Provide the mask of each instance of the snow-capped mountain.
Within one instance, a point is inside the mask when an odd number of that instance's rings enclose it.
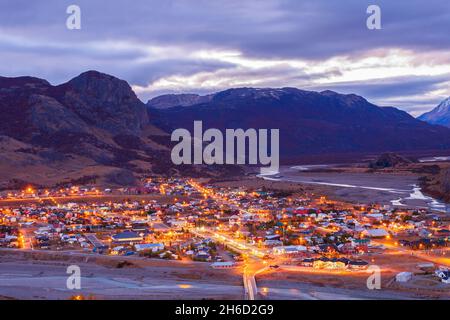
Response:
[[[432,124],[436,124],[448,127],[450,127],[450,97],[443,101],[435,108],[431,111],[424,114],[419,117],[420,120],[425,121]]]

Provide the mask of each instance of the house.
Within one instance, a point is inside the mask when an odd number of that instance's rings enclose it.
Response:
[[[450,235],[450,230],[444,229],[440,229],[436,231],[435,234],[437,236],[449,237]]]
[[[196,255],[194,256],[194,260],[199,260],[203,261],[204,260],[209,261],[211,260],[211,256],[208,252],[204,251],[198,251]]]
[[[126,251],[126,248],[122,246],[119,246],[112,248],[110,252],[111,255],[117,255],[121,254],[125,249]]]
[[[422,264],[418,264],[417,266],[420,270],[428,272],[434,270],[435,266],[434,263],[420,263]]]
[[[143,241],[143,237],[138,234],[138,233],[131,231],[125,231],[112,236],[112,241],[115,243],[138,243]]]
[[[246,213],[241,215],[240,219],[243,223],[247,222],[252,221],[254,220],[254,216],[255,215]]]
[[[305,215],[309,213],[309,210],[301,207],[298,208],[294,210],[294,214],[299,215]]]
[[[356,252],[355,247],[352,246],[351,243],[346,243],[338,245],[338,251],[344,254],[352,254]]]
[[[318,245],[319,252],[326,253],[334,253],[338,252],[338,247],[336,245],[332,244],[320,244],[322,245]]]
[[[338,259],[334,259],[336,258],[330,259],[325,257],[321,257],[323,258],[318,259],[313,262],[313,268],[318,269],[345,269],[346,265],[346,261],[345,261]]]
[[[362,234],[364,237],[375,238],[382,238],[388,236],[389,234],[386,230],[382,229],[365,229],[362,233]]]
[[[440,278],[443,283],[450,284],[450,271],[448,270],[439,269],[435,271],[435,274]]]
[[[186,227],[187,223],[187,221],[186,220],[176,219],[172,219],[174,220],[170,220],[169,222],[171,226],[171,227],[180,229],[184,227]]]
[[[264,243],[264,245],[268,247],[271,246],[279,246],[283,244],[282,241],[278,240],[265,240]]]
[[[231,215],[233,216],[229,217],[229,226],[232,226],[239,223],[239,217],[236,215]]]
[[[424,238],[431,237],[432,235],[432,233],[427,229],[423,228],[419,230],[418,233],[419,236]]]
[[[366,238],[362,238],[364,239],[352,239],[351,242],[352,246],[356,247],[361,246],[365,246],[367,247],[370,243],[370,239]]]
[[[280,235],[276,234],[270,234],[272,235],[267,235],[265,236],[265,240],[280,240]]]
[[[315,259],[311,258],[305,258],[307,259],[303,259],[299,264],[300,266],[309,267],[313,267],[313,262],[314,264]]]
[[[381,221],[384,217],[384,215],[379,213],[370,213],[372,214],[368,214],[365,216],[365,220],[372,223]]]
[[[355,270],[367,269],[368,265],[369,264],[365,261],[361,260],[356,260],[358,261],[349,261],[347,265],[348,268],[351,269]]]
[[[274,255],[293,254],[297,254],[301,252],[306,252],[307,250],[308,249],[304,246],[299,245],[295,246],[277,246],[272,248],[272,252]]]
[[[165,247],[163,243],[146,243],[144,244],[137,244],[136,243],[135,248],[137,252],[148,250],[154,252],[160,251],[164,250]]]
[[[178,255],[175,254],[170,251],[166,251],[164,252],[159,254],[159,257],[162,259],[178,259]]]

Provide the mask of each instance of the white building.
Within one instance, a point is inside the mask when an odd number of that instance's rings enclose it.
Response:
[[[412,279],[412,273],[410,272],[401,272],[396,275],[396,281],[399,282],[407,282]]]
[[[388,236],[389,234],[386,230],[382,229],[365,229],[362,233],[362,235],[367,237],[374,238],[380,238]]]
[[[272,252],[274,255],[293,254],[297,254],[301,252],[305,252],[307,251],[307,247],[299,245],[296,246],[294,245],[290,246],[280,246],[274,247],[272,248]]]
[[[164,250],[165,247],[164,244],[160,243],[147,243],[143,244],[136,244],[135,247],[136,251],[139,252],[145,250],[150,250],[154,252]]]

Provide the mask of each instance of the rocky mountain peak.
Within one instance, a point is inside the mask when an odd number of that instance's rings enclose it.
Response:
[[[130,86],[126,81],[117,78],[97,71],[87,71],[74,78],[56,89],[60,102],[68,107],[85,121],[109,131],[136,134],[148,121],[148,117],[146,107],[137,97]]]
[[[426,122],[433,124],[436,124],[448,127],[450,127],[450,97],[448,97],[448,98],[444,100],[435,108],[429,112],[425,113],[419,117],[417,118],[419,119]]]

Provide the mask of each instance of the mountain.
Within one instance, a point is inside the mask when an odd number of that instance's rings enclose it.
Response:
[[[4,121],[0,125],[0,133],[24,141],[45,144],[46,138],[51,135],[53,140],[55,133],[62,134],[83,135],[95,140],[94,128],[113,135],[123,134],[138,135],[148,122],[148,114],[145,106],[136,96],[129,85],[125,81],[94,71],[88,71],[64,84],[54,87],[44,80],[26,77],[14,78],[0,78],[0,106]]]
[[[229,128],[280,129],[280,152],[283,159],[303,157],[309,155],[323,156],[337,154],[360,153],[377,153],[399,151],[438,150],[450,149],[450,130],[439,126],[434,126],[416,119],[404,112],[392,107],[378,107],[362,97],[352,94],[344,95],[331,91],[315,92],[289,88],[273,89],[237,88],[216,93],[209,97],[208,101],[181,108],[175,102],[171,107],[166,105],[164,110],[149,107],[153,116],[152,123],[168,131],[177,128],[192,129],[194,120],[203,120],[203,129],[212,128],[224,129]]]
[[[450,127],[450,97],[443,101],[435,108],[431,111],[424,114],[417,118],[428,123]]]
[[[180,170],[170,164],[170,146],[165,142],[170,140],[170,135],[150,124],[147,106],[139,100],[127,82],[106,74],[95,71],[88,71],[63,84],[54,86],[45,80],[31,77],[22,77],[12,78],[0,77],[0,111],[2,119],[0,123],[0,188],[9,188],[28,183],[47,186],[68,182],[95,181],[107,184],[134,184],[139,176],[147,174],[175,174]],[[185,168],[185,172],[195,174],[195,168]]]

